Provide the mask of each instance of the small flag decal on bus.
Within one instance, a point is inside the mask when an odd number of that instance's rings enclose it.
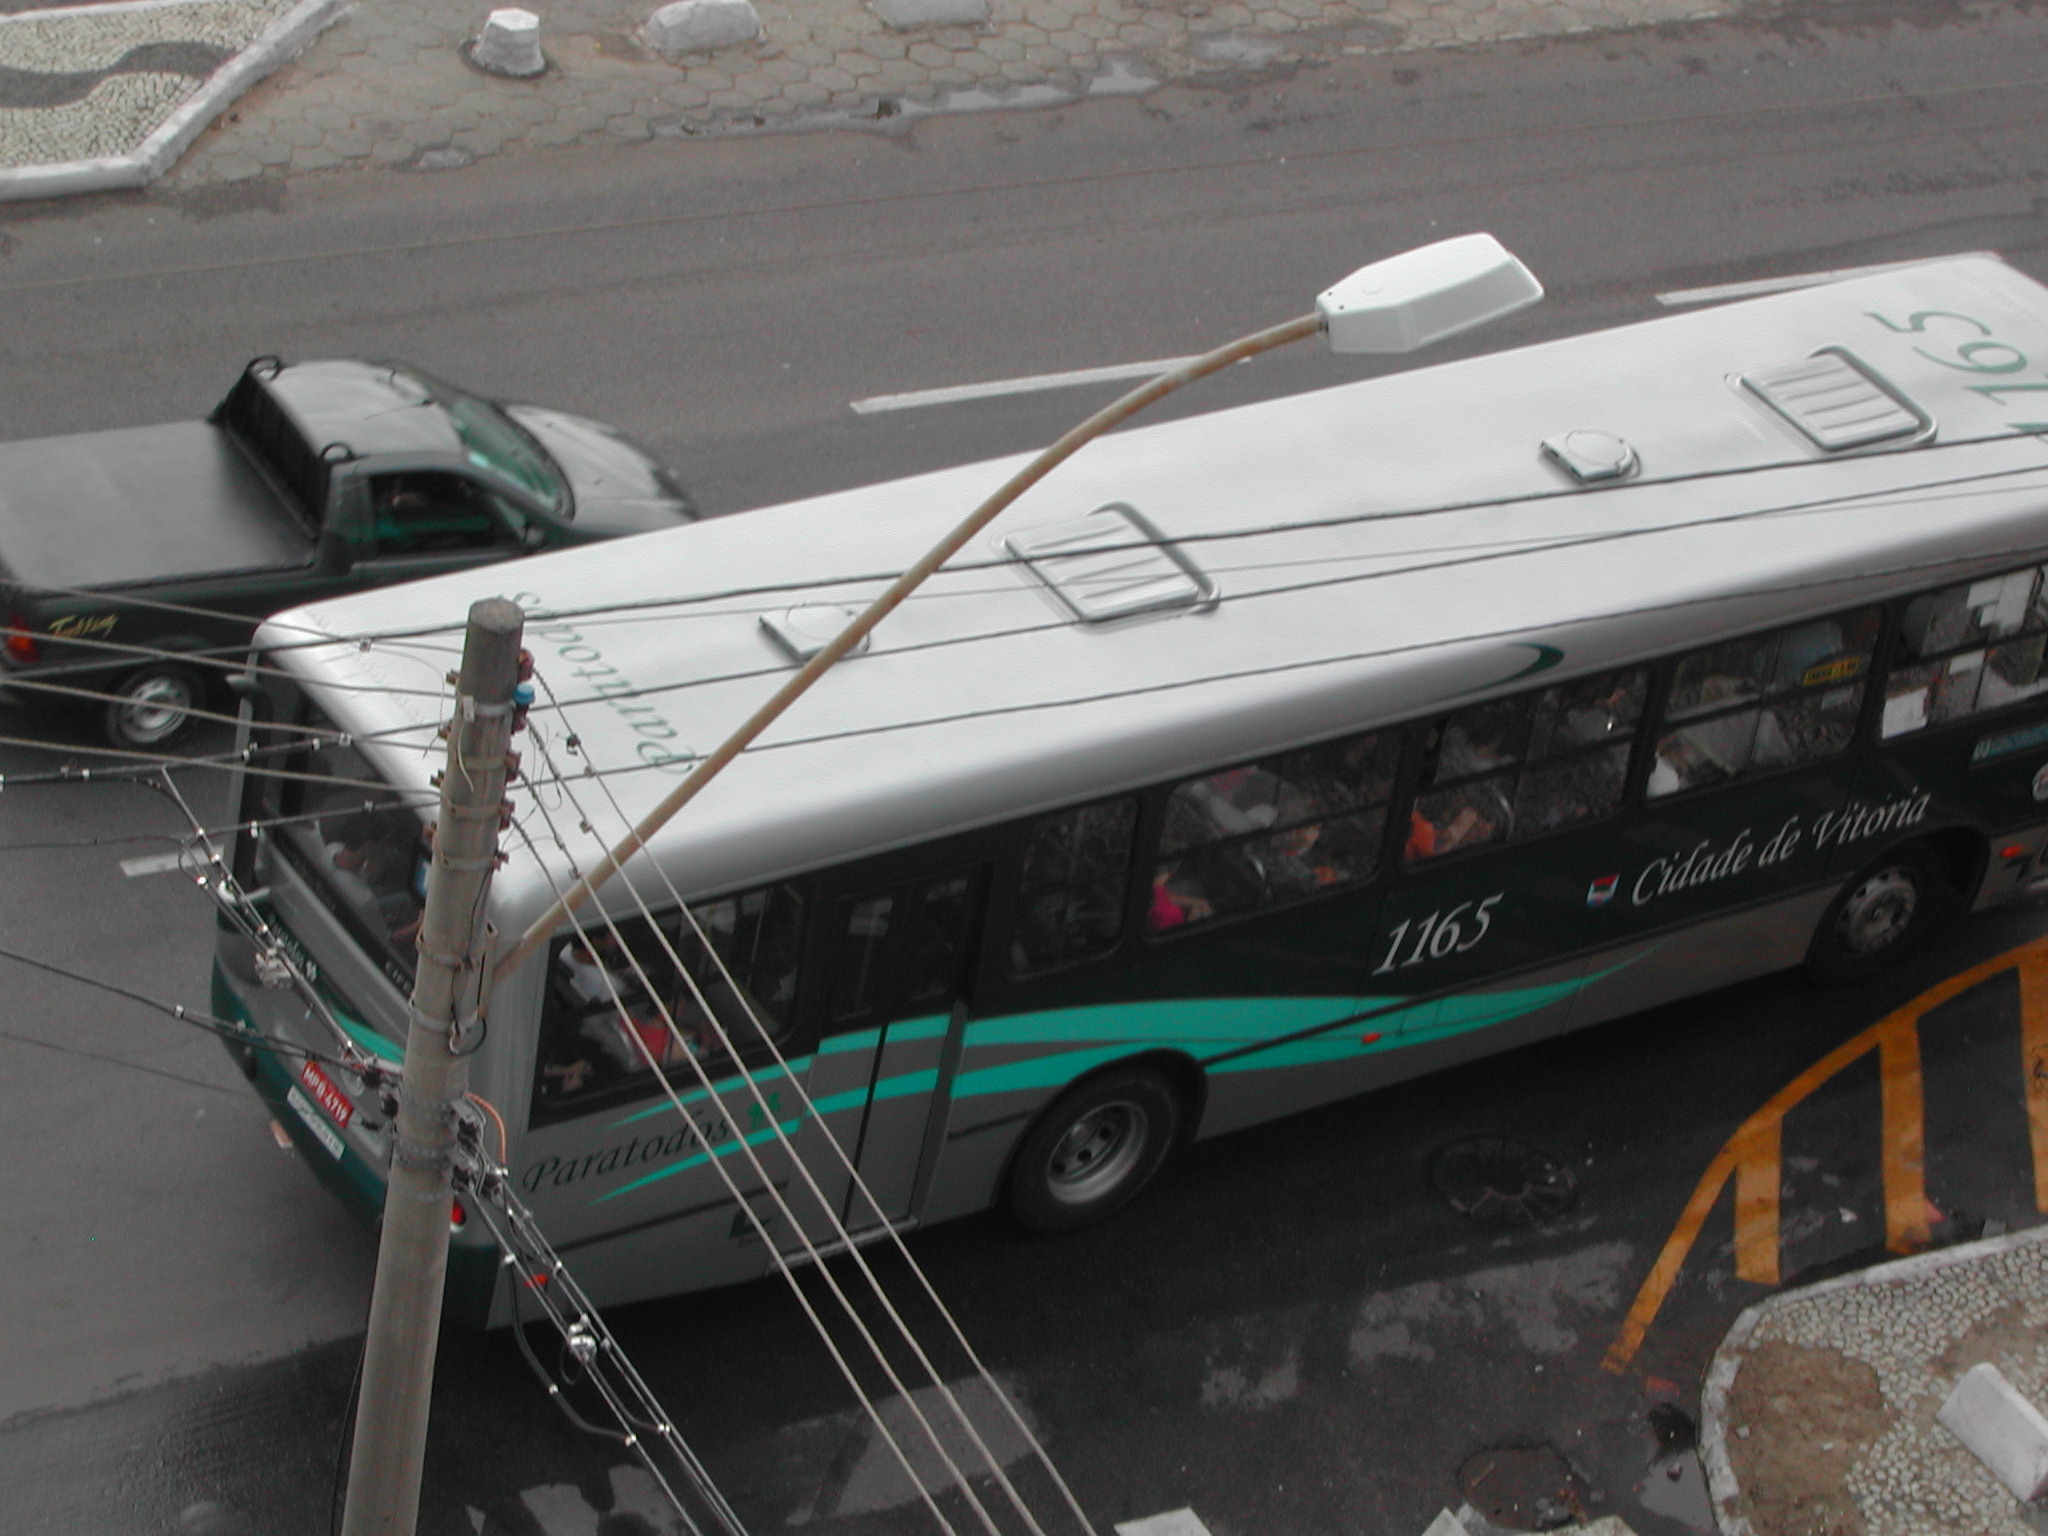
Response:
[[[1617,888],[1619,879],[1619,874],[1611,874],[1594,879],[1589,886],[1586,899],[1587,907],[1596,909],[1605,905],[1611,900]]]

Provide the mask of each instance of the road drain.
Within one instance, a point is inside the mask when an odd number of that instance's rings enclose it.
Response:
[[[1522,1531],[1547,1531],[1588,1518],[1589,1486],[1556,1449],[1546,1444],[1500,1448],[1481,1452],[1467,1459],[1458,1472],[1458,1484],[1465,1501],[1495,1525]]]
[[[1533,1145],[1506,1136],[1476,1136],[1449,1143],[1432,1154],[1428,1170],[1435,1190],[1454,1211],[1482,1225],[1501,1227],[1532,1227],[1554,1221],[1574,1208],[1577,1196],[1576,1183],[1565,1164]]]

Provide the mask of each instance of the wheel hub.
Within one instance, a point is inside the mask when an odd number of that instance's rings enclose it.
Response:
[[[1121,1181],[1137,1163],[1145,1145],[1147,1122],[1144,1110],[1132,1101],[1117,1101],[1096,1106],[1077,1119],[1056,1144],[1050,1160],[1048,1186],[1055,1198],[1066,1204],[1081,1204],[1094,1200]]]
[[[1898,940],[1910,926],[1919,904],[1919,886],[1908,872],[1895,868],[1878,872],[1861,883],[1846,900],[1837,923],[1837,935],[1844,949],[1857,956],[1874,954]]]
[[[162,739],[175,732],[183,722],[187,711],[194,701],[189,689],[179,679],[164,677],[144,679],[128,691],[126,701],[121,708],[121,721],[124,732],[132,741],[146,745]]]

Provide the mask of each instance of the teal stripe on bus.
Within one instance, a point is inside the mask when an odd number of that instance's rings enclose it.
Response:
[[[1078,1077],[1146,1049],[1181,1049],[1219,1075],[1329,1065],[1500,1024],[1569,998],[1630,964],[1631,960],[1587,976],[1518,989],[1474,994],[1456,994],[1354,1020],[1357,1028],[1331,1029],[1298,1038],[1277,1038],[1400,1003],[1400,998],[1282,997],[1203,999],[1095,1005],[969,1023],[965,1049],[1088,1042],[1083,1048],[1053,1050],[1027,1060],[958,1071],[950,1091],[956,1100],[997,1094],[1061,1089]],[[883,1078],[872,1087],[873,1101],[933,1092],[939,1083],[936,1069],[924,1069]],[[814,1102],[820,1117],[858,1109],[870,1100],[870,1088],[863,1085]],[[709,1156],[700,1152],[600,1197],[595,1204],[703,1164]],[[1437,1016],[1427,1025],[1404,1030],[1402,1022],[1431,1008]],[[623,1125],[673,1108],[665,1102],[617,1123]],[[911,1021],[920,1028],[941,1033],[945,1019]],[[1244,1045],[1255,1048],[1220,1061],[1203,1060]],[[745,1138],[751,1145],[774,1134],[764,1129]],[[784,1123],[784,1134],[794,1134],[802,1116]],[[865,1033],[871,1045],[880,1032]],[[798,1071],[808,1060],[790,1063]]]
[[[354,1042],[372,1055],[389,1062],[402,1063],[404,1055],[403,1047],[392,1042],[356,1017],[330,993],[322,990],[321,997],[335,1021]]]
[[[875,1085],[873,1096],[875,1101],[934,1091],[938,1083],[938,1073],[936,1069],[924,1069],[890,1077],[882,1080]]]
[[[1089,1006],[971,1021],[966,1030],[968,1048],[1111,1040],[1172,1042],[1185,1048],[1231,1049],[1334,1022],[1364,1008],[1377,1008],[1402,1001],[1396,997],[1358,1001],[1348,995],[1159,1000]]]
[[[1134,1049],[1179,1049],[1220,1074],[1331,1064],[1498,1024],[1571,997],[1602,974],[1508,991],[1450,996],[1356,1020],[1360,1031],[1332,1029],[1293,1040],[1285,1036],[1400,1003],[1399,998],[1231,998],[1097,1005],[969,1025],[966,1048],[1089,1042],[1088,1048],[1054,1051],[1027,1061],[961,1070],[954,1083],[954,1098],[1062,1087],[1077,1076],[1130,1055]],[[1406,1022],[1429,1009],[1436,1013],[1430,1024],[1408,1029]],[[1246,1047],[1253,1049],[1211,1064],[1204,1057]]]
[[[611,1128],[616,1129],[674,1110],[676,1104],[665,1097],[660,1101],[611,1123]],[[741,1074],[736,1073],[715,1081],[711,1092],[721,1096],[740,1090],[745,1080]],[[701,1085],[690,1089],[677,1091],[676,1099],[685,1105],[703,1101],[712,1096]],[[783,1076],[779,1068],[752,1079],[765,1094],[778,1086]],[[787,1063],[790,1079],[798,1080],[813,1062],[811,1056],[793,1058]]]
[[[794,1119],[749,1133],[739,1141],[712,1152],[706,1151],[684,1158],[596,1198],[591,1204],[599,1204],[708,1163],[714,1155],[721,1158],[737,1153],[743,1145],[754,1146],[777,1137],[793,1135],[800,1122]]]

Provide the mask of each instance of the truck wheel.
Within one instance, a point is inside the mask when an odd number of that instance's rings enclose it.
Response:
[[[1810,976],[1825,983],[1853,982],[1873,974],[1919,946],[1955,909],[1959,898],[1943,861],[1927,843],[1909,843],[1890,850],[1849,881],[1831,902],[1812,941],[1806,964]]]
[[[179,663],[154,663],[125,676],[110,691],[119,697],[107,705],[101,718],[105,734],[115,746],[133,750],[155,750],[166,746],[185,733],[191,722],[187,711],[202,704],[205,684],[193,670]]]
[[[1155,1072],[1131,1067],[1085,1082],[1062,1097],[1038,1120],[1019,1147],[1009,1177],[1008,1203],[1018,1222],[1029,1230],[1048,1233],[1078,1229],[1102,1220],[1132,1200],[1152,1179],[1177,1141],[1183,1110],[1176,1090]]]

